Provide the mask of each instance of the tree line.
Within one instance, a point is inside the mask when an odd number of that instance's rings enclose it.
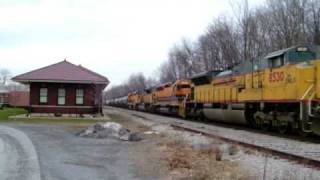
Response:
[[[126,95],[130,92],[138,91],[142,91],[147,88],[155,86],[158,82],[157,80],[150,77],[151,78],[147,78],[142,74],[144,73],[133,73],[135,74],[131,74],[129,78],[123,83],[119,85],[111,87],[106,93],[105,91],[105,98],[108,99],[116,98],[121,97]]]
[[[178,79],[184,79],[204,71],[227,69],[242,61],[251,60],[258,57],[264,56],[270,52],[299,44],[320,44],[320,0],[266,0],[262,5],[252,8],[249,5],[247,0],[241,0],[239,1],[232,1],[231,6],[234,15],[227,15],[216,18],[209,25],[204,33],[194,42],[183,39],[169,50],[167,60],[158,68],[159,79],[146,81],[148,78],[144,77],[142,73],[134,74],[124,83],[118,86],[114,86],[106,92],[107,98],[113,98],[123,96],[131,91],[140,90],[158,83],[172,82]]]
[[[9,91],[24,91],[28,89],[29,88],[25,85],[18,83],[14,82],[11,80],[12,76],[11,71],[6,68],[0,68],[0,91],[6,90]]]

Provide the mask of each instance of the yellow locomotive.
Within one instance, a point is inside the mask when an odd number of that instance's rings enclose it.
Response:
[[[204,117],[216,121],[241,124],[247,124],[254,127],[267,130],[271,128],[277,129],[280,133],[284,133],[291,129],[299,132],[302,134],[315,133],[319,134],[320,118],[319,104],[320,96],[320,50],[319,46],[307,45],[309,46],[297,46],[271,53],[264,58],[256,61],[247,61],[229,70],[221,72],[215,71],[193,77],[191,79],[193,83],[192,101],[187,102],[186,115],[193,117]]]
[[[154,112],[159,112],[169,114],[174,114],[183,116],[185,113],[185,106],[184,108],[186,98],[191,92],[191,80],[178,80],[173,83],[167,83],[160,85],[155,88],[151,89],[147,89],[143,92],[139,92],[129,93],[128,96],[127,106],[132,109]]]
[[[129,93],[127,97],[127,104],[128,108],[133,109],[138,109],[138,107],[141,102],[141,95],[137,92],[131,92],[133,93]]]
[[[179,80],[173,83],[167,83],[141,93],[130,93],[127,98],[127,103],[128,107],[152,112],[158,112],[178,115],[182,117],[201,119],[205,118],[214,121],[247,125],[256,128],[260,128],[265,130],[276,129],[281,133],[285,133],[289,130],[296,131],[303,135],[312,134],[320,134],[320,46],[312,45],[299,45],[287,49],[281,50],[271,53],[265,57],[257,60],[245,61],[238,65],[228,70],[220,71],[220,70],[203,73],[195,76],[187,80]]]
[[[186,115],[185,114],[185,106],[188,95],[191,93],[191,81],[189,80],[178,80],[174,83],[167,83],[159,86],[152,92],[153,98],[153,102],[152,107],[153,111],[158,112],[169,114],[174,114],[182,116]]]

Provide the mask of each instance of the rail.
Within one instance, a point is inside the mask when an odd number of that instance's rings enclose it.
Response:
[[[287,159],[287,160],[301,164],[303,164],[307,166],[315,169],[320,170],[320,161],[318,160],[290,153],[266,147],[237,140],[225,137],[222,136],[214,133],[210,133],[196,129],[191,127],[187,127],[182,125],[176,124],[171,124],[171,127],[178,129],[187,131],[204,135],[205,136],[223,141],[227,143],[234,144],[236,144],[247,148],[254,149],[260,152],[261,152],[282,158],[283,159]]]

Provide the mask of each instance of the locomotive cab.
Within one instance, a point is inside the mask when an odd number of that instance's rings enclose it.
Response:
[[[187,80],[180,80],[176,81],[174,85],[174,89],[175,93],[174,93],[177,98],[182,99],[180,98],[185,98],[187,96],[191,93],[191,81]]]
[[[317,54],[318,48],[317,46],[307,45],[305,46],[297,46],[282,50],[281,50],[271,53],[265,57],[267,59],[269,68],[277,68],[282,66],[291,64],[291,65],[300,63],[307,62],[314,60],[317,58]]]

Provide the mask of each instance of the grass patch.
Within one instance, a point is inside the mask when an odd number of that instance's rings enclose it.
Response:
[[[68,118],[56,118],[58,119],[50,118],[33,117],[31,118],[24,118],[14,119],[4,120],[0,121],[0,122],[13,123],[22,123],[41,124],[53,124],[59,125],[57,124],[66,125],[81,125],[85,126],[94,124],[98,122],[107,122],[103,120],[84,119]]]
[[[67,117],[63,118],[43,118],[41,117],[23,118],[9,119],[9,116],[13,116],[23,114],[27,114],[27,110],[26,110],[22,108],[11,108],[7,107],[0,110],[0,122],[7,123],[25,123],[44,124],[57,124],[76,125],[91,125],[98,122],[102,122],[102,120],[87,119],[83,118],[84,119],[75,118],[71,118]]]
[[[134,123],[121,115],[117,114],[111,114],[113,113],[107,114],[109,121],[106,117],[106,119],[94,119],[86,118],[64,117],[29,117],[31,118],[26,117],[12,118],[9,119],[9,116],[13,116],[23,114],[27,114],[27,110],[26,110],[22,108],[5,108],[2,110],[0,110],[0,123],[10,123],[27,124],[25,123],[34,124],[39,124],[60,125],[80,126],[79,127],[85,126],[89,126],[99,122],[116,122],[128,127],[128,128],[136,130],[146,130],[147,128],[141,125],[138,126],[136,123]]]
[[[28,111],[22,108],[8,108],[6,107],[0,110],[0,122],[4,120],[8,120],[8,117],[11,116],[23,114],[26,114],[27,112]]]

